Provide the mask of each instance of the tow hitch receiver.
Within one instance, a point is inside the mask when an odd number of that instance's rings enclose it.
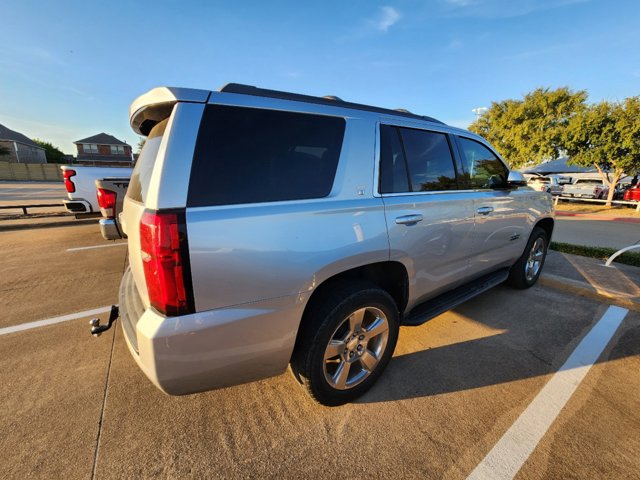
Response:
[[[96,337],[98,337],[105,331],[111,328],[114,321],[118,318],[119,314],[119,309],[118,305],[112,305],[107,324],[105,325],[100,325],[100,319],[98,318],[91,319],[89,323],[91,326],[91,334]]]

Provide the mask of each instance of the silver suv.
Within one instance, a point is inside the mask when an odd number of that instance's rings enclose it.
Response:
[[[522,175],[509,170],[495,150],[480,136],[416,114],[345,102],[335,97],[322,98],[230,84],[217,91],[157,87],[133,101],[129,120],[135,132],[148,137],[132,176],[121,219],[129,244],[129,270],[124,274],[119,293],[120,318],[131,354],[151,381],[166,393],[181,395],[238,384],[280,374],[290,365],[295,378],[323,405],[339,405],[360,397],[380,376],[394,352],[400,325],[417,325],[504,281],[519,289],[533,286],[541,271],[554,224],[551,196],[528,188]]]

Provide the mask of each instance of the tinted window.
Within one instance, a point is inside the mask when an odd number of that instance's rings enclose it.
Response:
[[[132,199],[144,203],[147,193],[153,168],[160,145],[163,136],[168,122],[168,118],[153,127],[146,140],[142,150],[132,173],[131,180],[126,195]]]
[[[460,147],[462,159],[462,171],[459,177],[460,179],[462,188],[477,189],[486,189],[499,187],[506,184],[508,173],[507,169],[497,156],[486,147],[480,143],[470,139],[462,137],[458,137],[458,142]]]
[[[326,197],[331,191],[341,149],[345,126],[345,120],[341,118],[259,109],[211,105],[206,107],[201,124],[191,174],[188,199],[189,206],[223,205]]]
[[[380,193],[398,193],[410,191],[406,167],[406,163],[399,136],[396,128],[388,125],[381,125],[380,130]]]
[[[407,160],[408,168],[412,191],[428,191],[457,189],[456,176],[451,151],[445,134],[434,132],[403,128],[399,128]]]

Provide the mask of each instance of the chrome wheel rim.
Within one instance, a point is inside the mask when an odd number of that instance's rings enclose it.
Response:
[[[532,247],[529,254],[527,261],[525,265],[525,276],[528,282],[534,280],[539,273],[541,268],[544,257],[545,251],[545,241],[541,238],[537,238]]]
[[[323,368],[326,381],[334,388],[338,390],[346,390],[354,387],[364,381],[375,369],[379,363],[385,351],[389,335],[389,322],[383,311],[377,308],[368,306],[358,309],[342,321],[333,333],[324,352]]]

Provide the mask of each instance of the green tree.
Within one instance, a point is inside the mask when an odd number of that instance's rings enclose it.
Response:
[[[624,173],[633,174],[640,171],[640,97],[630,97],[621,102],[610,102],[604,101],[589,107],[573,118],[565,133],[565,145],[570,158],[570,162],[582,166],[594,166],[609,189],[606,205],[610,206],[617,184]]]
[[[144,147],[146,140],[147,139],[143,137],[139,137],[139,140],[136,147],[136,153],[139,154],[141,153],[143,147]]]
[[[56,147],[52,145],[52,143],[37,139],[33,139],[34,143],[41,147],[45,149],[45,153],[47,161],[47,163],[64,163],[64,153]]]
[[[0,145],[0,156],[4,156],[10,154],[10,149],[2,145]]]
[[[564,151],[565,131],[571,119],[586,108],[587,91],[572,91],[567,86],[553,90],[546,88],[539,88],[525,95],[522,100],[510,99],[492,103],[489,109],[470,125],[470,130],[481,135],[496,147],[513,168],[534,165],[546,160],[557,159]]]

